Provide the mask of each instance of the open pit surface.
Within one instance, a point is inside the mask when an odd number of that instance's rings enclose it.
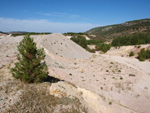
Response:
[[[48,66],[49,75],[58,78],[67,82],[71,84],[76,87],[76,92],[80,92],[78,99],[84,101],[88,113],[145,113],[149,113],[150,111],[150,62],[148,61],[143,62],[139,62],[135,57],[128,57],[129,51],[139,51],[132,46],[125,46],[118,49],[113,48],[109,50],[106,54],[99,54],[99,52],[92,54],[88,52],[78,45],[66,37],[59,33],[55,34],[47,35],[39,35],[31,36],[37,44],[37,48],[44,48],[46,55],[46,62]],[[2,36],[0,38],[0,66],[1,70],[0,79],[0,86],[5,85],[7,81],[3,80],[8,80],[6,72],[8,69],[6,71],[5,67],[11,65],[13,66],[13,63],[17,61],[16,56],[18,52],[17,50],[17,46],[24,36],[13,37],[7,36],[8,37]],[[18,95],[22,94],[20,91],[16,91],[16,93],[12,97],[14,102],[17,101]],[[4,98],[6,96],[5,92],[0,93],[0,98]],[[150,45],[144,45],[142,47],[147,47]],[[56,82],[51,84],[57,84]],[[4,77],[4,73],[6,76]],[[0,107],[2,106],[0,103]],[[7,109],[9,108],[7,105]],[[10,78],[10,72],[9,75]]]

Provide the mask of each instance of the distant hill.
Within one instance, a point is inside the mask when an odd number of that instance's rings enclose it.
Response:
[[[0,32],[0,36],[4,36],[8,35],[8,34],[1,31]]]
[[[143,20],[138,20],[130,21],[120,24],[110,25],[101,27],[97,27],[90,30],[84,33],[86,33],[92,35],[99,35],[103,37],[103,38],[110,39],[115,38],[113,37],[128,35],[126,36],[131,35],[133,35],[137,33],[150,33],[150,19],[141,19]]]

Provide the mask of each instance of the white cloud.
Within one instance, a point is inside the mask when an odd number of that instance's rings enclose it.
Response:
[[[24,20],[8,18],[0,18],[0,31],[6,32],[13,31],[20,31],[37,32],[49,32],[56,33],[60,32],[58,33],[71,32],[84,32],[92,28],[99,26],[99,25],[88,23],[65,23],[57,22],[53,22],[43,19],[37,20],[39,19],[24,19]]]
[[[79,15],[69,14],[65,13],[55,12],[51,13],[43,13],[43,15],[48,16],[60,17],[73,18],[77,18],[81,16]],[[42,13],[41,12],[41,14],[42,14]]]

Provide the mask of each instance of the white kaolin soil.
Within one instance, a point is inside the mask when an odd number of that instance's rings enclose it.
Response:
[[[72,41],[59,33],[58,34],[44,35],[39,35],[31,36],[37,44],[38,49],[39,48],[43,47],[45,51],[46,55],[46,62],[48,66],[49,70],[49,75],[59,78],[68,82],[75,85],[76,87],[75,91],[79,92],[82,99],[88,104],[89,110],[88,112],[90,112],[92,108],[94,112],[101,113],[149,113],[150,111],[150,68],[150,64],[148,61],[140,62],[136,59],[132,57],[133,58],[126,57],[126,52],[128,47],[125,49],[121,48],[117,50],[122,52],[115,54],[115,49],[111,49],[109,52],[104,55],[97,53],[92,55],[92,54],[88,52]],[[13,37],[8,37],[0,36],[0,66],[1,68],[5,65],[16,62],[16,54],[18,53],[17,48],[18,43],[23,39],[23,36]],[[53,85],[53,88],[49,89],[56,89],[55,86],[58,88],[59,85]],[[121,57],[122,53],[125,57]],[[61,82],[57,84],[62,84]]]

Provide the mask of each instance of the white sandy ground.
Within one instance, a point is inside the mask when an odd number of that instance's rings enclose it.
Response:
[[[32,36],[37,44],[38,48],[44,47],[46,55],[46,62],[49,67],[49,75],[56,77],[74,84],[76,85],[78,90],[82,92],[82,97],[91,107],[95,112],[100,113],[149,113],[150,111],[150,62],[146,61],[144,62],[140,62],[133,57],[126,57],[130,51],[134,49],[134,46],[121,47],[120,49],[115,49],[113,48],[105,54],[99,54],[98,52],[94,54],[89,53],[66,37],[61,34],[53,34],[49,35],[44,35]],[[0,66],[12,63],[16,61],[16,57],[17,49],[16,44],[20,42],[24,37],[21,36],[17,37],[0,37]],[[108,104],[112,101],[112,105]],[[130,74],[135,76],[129,76]],[[125,57],[120,57],[123,55]]]

